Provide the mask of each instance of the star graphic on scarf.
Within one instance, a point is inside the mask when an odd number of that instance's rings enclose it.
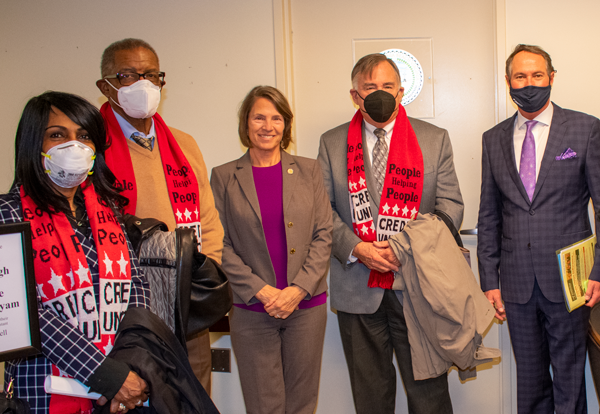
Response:
[[[106,267],[106,275],[107,277],[108,273],[112,273],[114,277],[114,274],[112,268],[113,261],[109,259],[109,258],[106,252],[105,253],[105,258],[103,261]]]
[[[409,210],[406,205],[405,205],[403,209],[402,210],[403,216],[407,216],[407,215],[409,211]]]
[[[124,258],[123,252],[121,252],[121,257],[117,262],[120,268],[120,274],[127,275],[127,268],[128,260],[127,262]]]
[[[374,233],[375,231],[375,226],[373,221],[371,225],[371,229]]]
[[[366,186],[366,182],[364,178],[362,176],[359,181],[359,183],[361,187],[365,187]]]
[[[413,209],[411,211],[411,219],[413,219],[416,215],[418,211],[419,210],[416,210],[413,206]]]
[[[78,261],[79,265],[79,269],[74,272],[78,275],[79,281],[80,286],[82,286],[84,282],[87,282],[91,284],[91,281],[88,276],[89,272],[88,268],[83,266],[80,261]]]
[[[70,279],[71,283],[71,287],[74,287],[75,283],[73,272],[72,268],[66,275]]]
[[[194,212],[196,216],[196,220],[198,219],[199,213],[198,209],[196,208],[194,211]]]
[[[184,214],[186,218],[186,221],[190,221],[191,219],[192,212],[190,212],[186,207]]]
[[[361,229],[361,230],[364,234],[368,234],[369,229],[364,225],[363,225]]]
[[[398,215],[398,213],[400,210],[400,208],[396,205],[395,205],[392,210],[393,210],[393,214],[396,215]]]
[[[41,297],[47,299],[49,298],[45,295],[45,294],[43,290],[43,284],[37,284],[38,292],[40,296]]]
[[[183,214],[177,209],[176,213],[175,213],[178,218],[179,221],[181,221],[183,216]]]
[[[107,345],[104,347],[104,351],[105,355],[108,355],[113,348],[114,345],[112,341],[112,338],[109,338]]]
[[[390,208],[387,203],[386,201],[386,203],[383,207],[382,205],[383,211],[383,212],[387,214],[388,213]]]
[[[61,277],[55,273],[53,269],[51,267],[51,277],[49,281],[49,283],[54,289],[54,294],[56,295],[59,290],[63,290],[66,291],[66,288],[65,288]]]
[[[356,189],[357,185],[358,184],[354,182],[350,182],[349,185],[351,191]]]

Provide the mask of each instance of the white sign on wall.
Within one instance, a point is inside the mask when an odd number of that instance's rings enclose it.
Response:
[[[415,56],[405,50],[399,49],[388,49],[380,52],[388,58],[394,61],[399,70],[401,78],[401,83],[404,88],[404,94],[402,100],[402,105],[405,106],[412,102],[419,95],[423,88],[424,80],[424,73],[421,65]]]

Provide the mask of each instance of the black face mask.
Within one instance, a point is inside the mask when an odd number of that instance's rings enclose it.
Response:
[[[364,105],[365,111],[376,123],[383,123],[388,121],[396,109],[396,97],[385,91],[381,90],[377,90],[364,98],[357,93],[360,98],[364,100]]]
[[[514,89],[510,86],[510,95],[515,104],[524,111],[528,113],[533,113],[539,111],[549,100],[551,92],[551,85],[544,87],[530,85],[519,89]]]

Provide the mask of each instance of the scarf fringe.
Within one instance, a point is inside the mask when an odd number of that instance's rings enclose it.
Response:
[[[394,274],[391,272],[382,273],[372,270],[369,277],[368,284],[368,288],[373,288],[378,287],[384,289],[392,289],[393,284],[394,280]]]

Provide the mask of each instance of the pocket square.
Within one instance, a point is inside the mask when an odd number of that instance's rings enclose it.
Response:
[[[558,161],[567,159],[576,158],[577,156],[576,152],[571,149],[572,148],[568,148],[560,155],[555,157],[555,160]]]

